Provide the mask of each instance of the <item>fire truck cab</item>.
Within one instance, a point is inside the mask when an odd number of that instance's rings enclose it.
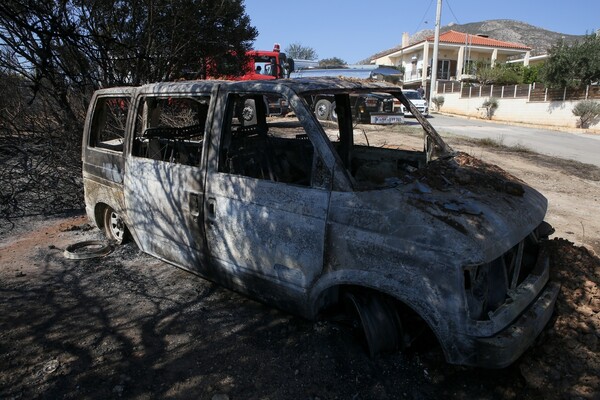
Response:
[[[245,68],[245,73],[238,80],[268,80],[282,78],[287,78],[293,70],[293,60],[287,57],[285,53],[280,52],[280,45],[275,43],[272,51],[256,50],[247,51],[248,62]]]

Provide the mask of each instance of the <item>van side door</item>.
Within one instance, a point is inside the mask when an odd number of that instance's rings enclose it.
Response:
[[[141,93],[136,100],[137,112],[131,147],[131,157],[127,158],[125,181],[125,199],[129,220],[128,225],[142,250],[186,269],[203,274],[205,244],[203,223],[204,179],[203,161],[205,130],[211,104],[211,95],[209,86],[207,92],[179,93]]]
[[[300,300],[322,271],[327,214],[330,195],[331,172],[326,169],[315,146],[295,113],[283,116],[289,104],[289,99],[279,94],[227,91],[221,88],[217,109],[223,112],[222,118],[215,117],[214,131],[221,128],[221,134],[212,137],[207,169],[205,212],[205,228],[211,262],[218,267],[221,275],[218,280],[229,286],[280,305],[282,300]]]
[[[125,135],[129,111],[131,107],[131,96],[134,90],[126,87],[107,91],[97,92],[92,99],[84,129],[82,156],[84,178],[91,178],[111,186],[123,184]]]
[[[120,215],[124,215],[123,186],[127,137],[127,133],[133,117],[132,102],[133,88],[114,88],[97,91],[91,100],[84,128],[82,146],[82,166],[86,211],[88,218],[99,226],[104,224],[102,211],[109,207]]]

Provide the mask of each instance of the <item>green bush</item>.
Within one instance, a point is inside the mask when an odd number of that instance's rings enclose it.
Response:
[[[495,85],[506,85],[519,84],[523,82],[524,67],[517,64],[497,64],[493,66],[482,64],[484,63],[479,63],[477,69],[477,79],[481,84],[488,85],[494,84]]]
[[[524,67],[523,68],[523,83],[527,84],[531,84],[535,82],[539,81],[538,76],[540,75],[540,71],[543,65],[544,64],[539,64],[535,65],[532,65]]]
[[[486,109],[486,118],[491,119],[495,111],[499,106],[499,104],[498,99],[494,97],[490,97],[483,102],[482,107]]]
[[[583,128],[589,128],[590,125],[594,125],[600,121],[600,103],[592,100],[584,100],[575,105],[572,111],[575,116],[579,117],[578,127]]]
[[[437,111],[441,110],[445,100],[444,96],[436,96],[432,98],[432,102],[435,106]]]

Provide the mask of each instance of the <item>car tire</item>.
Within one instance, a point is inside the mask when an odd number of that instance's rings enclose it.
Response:
[[[314,109],[315,114],[317,118],[318,119],[324,121],[330,120],[332,105],[330,101],[325,99],[321,99],[316,102]]]

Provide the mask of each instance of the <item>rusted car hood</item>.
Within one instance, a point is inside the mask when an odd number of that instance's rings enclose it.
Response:
[[[385,189],[354,192],[351,196],[337,195],[332,197],[329,222],[338,227],[337,235],[352,235],[353,240],[378,242],[385,246],[397,247],[402,252],[427,252],[446,262],[449,256],[463,263],[478,263],[491,261],[520,241],[542,222],[547,208],[547,199],[538,192],[496,166],[484,163],[463,153],[459,153],[455,158],[435,161],[424,168],[399,178],[395,185]]]

